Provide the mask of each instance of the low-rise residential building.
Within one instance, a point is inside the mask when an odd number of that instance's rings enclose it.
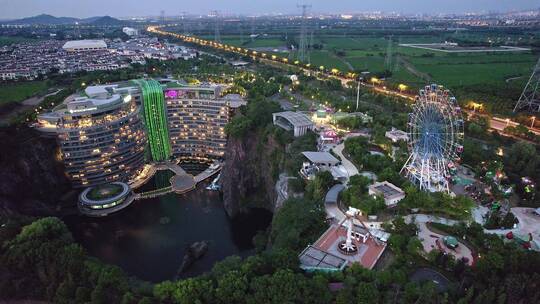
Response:
[[[388,138],[394,142],[397,142],[401,140],[406,141],[408,141],[409,137],[407,132],[393,128],[391,130],[386,132],[385,135]]]
[[[331,154],[328,152],[314,152],[308,151],[306,152],[302,152],[303,155],[309,160],[310,164],[315,165],[321,168],[328,169],[338,165],[341,162]]]
[[[384,199],[387,206],[395,206],[401,200],[405,197],[405,192],[398,187],[387,181],[379,182],[373,184],[369,186],[368,191],[369,195],[381,195]]]
[[[129,27],[125,27],[122,29],[123,33],[124,33],[129,36],[138,36],[139,32],[137,29]]]
[[[6,81],[22,79],[33,80],[44,74],[55,71],[59,73],[72,73],[82,71],[108,71],[126,68],[135,63],[144,64],[148,58],[163,60],[183,59],[187,60],[197,57],[198,53],[195,50],[174,44],[162,43],[156,38],[139,37],[127,41],[117,40],[81,40],[73,41],[45,40],[18,43],[0,48],[0,80]]]
[[[323,171],[327,171],[331,173],[335,180],[340,181],[345,181],[348,177],[347,171],[338,159],[328,152],[308,152],[301,152],[307,158],[308,162],[304,162],[300,171],[300,174],[305,178],[309,180],[313,179],[318,172]]]

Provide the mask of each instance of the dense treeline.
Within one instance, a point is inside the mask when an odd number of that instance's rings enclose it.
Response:
[[[126,277],[118,267],[105,265],[98,261],[88,257],[80,245],[74,243],[71,234],[63,222],[56,218],[43,218],[20,228],[25,221],[9,220],[2,228],[0,237],[2,242],[0,258],[0,268],[2,272],[0,283],[0,293],[4,299],[8,298],[41,299],[57,303],[83,303],[87,302],[98,303],[120,303],[124,297],[129,297],[130,286]]]
[[[166,281],[153,286],[127,277],[117,266],[109,266],[87,256],[84,250],[73,242],[71,235],[64,224],[58,218],[44,218],[28,224],[28,219],[14,219],[7,221],[0,234],[2,244],[0,253],[0,293],[3,299],[33,299],[46,300],[56,303],[337,303],[537,303],[540,299],[539,283],[540,255],[536,252],[524,250],[512,243],[505,243],[496,235],[485,235],[479,225],[449,227],[441,225],[436,226],[461,238],[465,236],[480,256],[475,266],[471,268],[435,251],[427,260],[452,281],[445,292],[438,291],[433,283],[419,284],[407,279],[417,266],[428,263],[419,254],[421,246],[415,236],[417,227],[398,219],[388,229],[393,233],[388,245],[395,255],[393,264],[385,270],[371,271],[354,265],[342,273],[308,275],[298,269],[296,244],[280,241],[272,249],[244,259],[232,256],[216,264],[211,272],[198,277],[176,281]],[[301,201],[288,201],[275,220],[289,223],[295,218],[298,224],[276,226],[272,232],[273,238],[285,240],[294,238],[305,243],[315,235],[316,225],[305,224],[320,219],[321,214],[309,212],[309,204]],[[329,287],[329,283],[338,283],[332,292]]]

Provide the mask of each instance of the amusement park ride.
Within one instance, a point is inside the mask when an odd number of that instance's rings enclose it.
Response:
[[[413,112],[409,114],[408,131],[408,144],[410,155],[401,171],[414,183],[418,185],[420,189],[432,192],[442,191],[449,192],[449,181],[455,168],[455,162],[460,160],[459,156],[463,150],[463,138],[464,134],[461,110],[452,94],[442,86],[433,84],[421,90],[413,107]]]
[[[506,234],[506,238],[514,241],[521,246],[526,249],[530,249],[531,247],[531,243],[533,239],[531,232],[527,235],[522,235],[516,234],[511,231]]]
[[[339,223],[339,226],[345,226],[347,230],[346,239],[339,242],[337,248],[342,254],[349,255],[355,255],[358,251],[358,246],[352,241],[355,240],[365,244],[368,238],[372,238],[376,243],[376,244],[381,245],[377,238],[371,235],[370,231],[364,223],[360,217],[361,215],[361,211],[355,208],[349,207],[349,210],[345,213],[346,217]],[[359,232],[353,230],[354,220],[357,220],[361,225],[364,228],[365,232]]]

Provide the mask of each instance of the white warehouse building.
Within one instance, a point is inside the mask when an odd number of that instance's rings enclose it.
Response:
[[[104,40],[72,40],[74,41],[69,41],[64,44],[63,49],[63,50],[72,52],[83,51],[88,51],[105,50],[107,49],[107,45]]]
[[[294,136],[297,137],[301,136],[307,133],[308,130],[313,130],[315,126],[314,124],[308,116],[304,114],[299,112],[286,111],[284,112],[273,113],[273,124],[278,126],[288,131],[293,131]]]

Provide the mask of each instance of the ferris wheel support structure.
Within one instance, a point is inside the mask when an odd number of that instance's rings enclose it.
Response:
[[[400,172],[406,176],[421,189],[433,192],[438,191],[450,192],[449,181],[451,175],[451,168],[455,168],[455,164],[459,159],[459,155],[463,149],[462,143],[463,139],[463,122],[461,111],[454,97],[444,87],[433,84],[421,90],[413,107],[413,111],[409,114],[408,131],[408,146],[410,155]]]

